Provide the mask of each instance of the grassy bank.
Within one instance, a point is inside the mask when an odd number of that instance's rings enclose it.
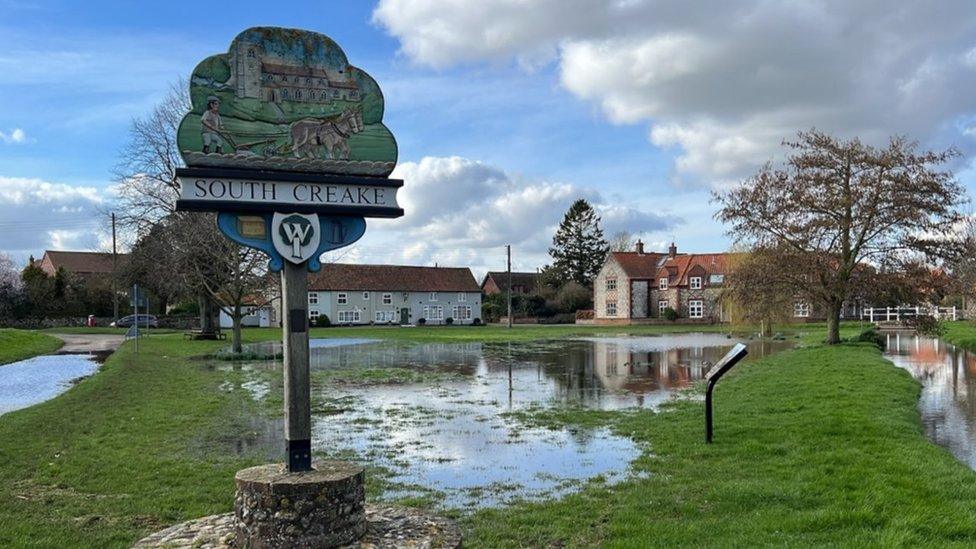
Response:
[[[0,365],[25,359],[30,357],[53,352],[62,346],[62,342],[57,338],[37,332],[11,329],[0,329]]]
[[[944,323],[945,330],[944,339],[953,344],[967,349],[976,352],[976,323],[969,321],[957,321],[953,322],[948,322]]]
[[[597,485],[563,500],[481,512],[466,519],[469,546],[663,546],[686,545],[725,546],[788,545],[972,545],[976,539],[976,475],[923,437],[916,405],[920,386],[905,372],[892,367],[873,346],[863,345],[818,346],[780,354],[745,366],[722,383],[716,393],[716,442],[710,446],[703,443],[702,402],[678,402],[665,414],[588,412],[541,414],[535,424],[609,424],[618,431],[650,445],[650,452],[633,464],[640,477],[609,488]]]
[[[812,344],[823,335],[810,331],[803,340],[812,346],[743,365],[716,390],[716,444],[704,445],[701,401],[676,402],[667,413],[562,411],[527,414],[521,420],[555,428],[605,425],[639,442],[647,451],[631,465],[636,477],[608,488],[596,479],[578,494],[559,500],[478,512],[461,518],[469,547],[715,545],[976,544],[976,475],[923,437],[916,406],[919,385],[868,345],[823,346]],[[226,346],[227,342],[188,342],[175,334],[145,339],[137,356],[129,343],[111,357],[100,372],[54,400],[0,417],[0,546],[127,546],[147,533],[182,520],[231,510],[234,471],[267,458],[235,450],[253,433],[247,419],[262,412],[243,390],[224,387],[229,373],[195,358]],[[537,327],[431,328],[369,328],[316,330],[312,336],[388,338],[441,341],[532,339],[599,333],[659,333],[660,327],[622,328]],[[247,340],[277,339],[280,330],[245,330]]]

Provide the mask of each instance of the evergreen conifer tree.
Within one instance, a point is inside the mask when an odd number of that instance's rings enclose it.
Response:
[[[553,260],[552,268],[564,284],[572,280],[590,289],[594,279],[602,266],[609,248],[600,225],[600,219],[591,205],[585,199],[578,199],[570,207],[553,238],[553,245],[548,251]]]

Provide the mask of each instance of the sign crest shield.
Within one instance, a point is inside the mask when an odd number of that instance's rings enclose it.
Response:
[[[271,235],[274,247],[283,258],[291,263],[300,264],[310,259],[319,247],[321,237],[318,214],[302,214],[296,213],[288,214],[274,213],[272,220]]]

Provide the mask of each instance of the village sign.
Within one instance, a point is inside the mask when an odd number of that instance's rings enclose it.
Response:
[[[287,468],[291,472],[311,471],[311,449],[307,288],[307,271],[319,271],[322,253],[352,244],[365,233],[367,217],[395,218],[404,215],[395,198],[403,181],[388,178],[396,163],[397,149],[394,137],[382,122],[384,102],[379,86],[367,73],[349,64],[339,45],[321,33],[261,26],[245,30],[233,40],[228,53],[205,58],[194,70],[189,83],[192,109],[182,120],[176,140],[186,166],[176,171],[181,189],[176,210],[218,212],[217,225],[229,239],[268,254],[270,271],[281,272]]]

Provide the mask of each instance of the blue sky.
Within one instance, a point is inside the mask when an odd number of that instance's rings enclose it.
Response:
[[[873,23],[859,16],[871,1],[830,8],[817,3],[722,2],[693,8],[652,0],[541,0],[523,5],[506,0],[383,0],[379,2],[293,2],[285,9],[272,9],[267,2],[236,2],[233,12],[195,2],[42,2],[0,0],[0,207],[0,247],[20,261],[47,248],[98,248],[106,245],[103,211],[110,209],[113,173],[133,118],[145,115],[179,77],[187,77],[198,60],[226,50],[237,32],[254,25],[296,27],[323,32],[339,42],[352,63],[370,72],[386,95],[386,122],[398,139],[406,203],[414,208],[404,220],[374,223],[361,244],[342,255],[343,260],[471,265],[477,271],[502,267],[504,243],[514,244],[518,269],[541,267],[553,227],[572,198],[584,196],[599,206],[608,231],[639,232],[651,247],[663,247],[673,236],[683,251],[721,251],[731,244],[711,217],[708,190],[738,181],[764,161],[778,159],[778,141],[811,126],[877,141],[897,131],[911,134],[928,146],[957,145],[965,154],[956,168],[969,186],[976,76],[975,8],[951,1],[926,13],[922,24],[910,3],[889,3],[885,17]],[[461,198],[445,189],[466,189]],[[828,31],[844,22],[847,31]]]

